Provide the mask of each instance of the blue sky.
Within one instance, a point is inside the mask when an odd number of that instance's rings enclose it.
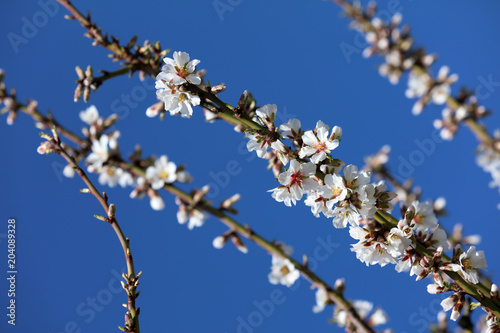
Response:
[[[402,176],[410,176],[423,188],[423,199],[446,197],[450,214],[440,222],[449,230],[457,222],[463,223],[466,234],[479,233],[484,237],[479,249],[486,251],[488,274],[499,275],[498,236],[500,231],[497,190],[488,188],[489,177],[476,166],[474,158],[475,138],[463,128],[453,142],[434,140],[432,121],[440,116],[441,107],[428,107],[420,117],[411,116],[412,100],[405,99],[405,80],[395,87],[375,71],[380,59],[362,59],[360,52],[364,46],[339,15],[339,7],[327,1],[220,1],[231,8],[219,14],[211,1],[151,1],[147,2],[75,1],[81,11],[91,10],[93,20],[125,42],[136,33],[141,40],[160,41],[163,47],[186,52],[200,61],[211,83],[225,82],[228,90],[219,96],[234,105],[245,88],[253,93],[259,104],[276,104],[286,118],[300,118],[304,128],[313,128],[317,120],[343,127],[344,135],[335,156],[350,164],[363,165],[363,158],[388,143],[392,148],[390,166]],[[75,66],[112,70],[119,67],[107,58],[108,51],[91,46],[78,23],[64,20],[65,10],[59,6],[46,8],[34,2],[6,2],[0,14],[1,68],[5,69],[7,86],[16,88],[20,99],[36,98],[42,111],[51,110],[58,121],[77,133],[83,125],[77,114],[93,103],[104,117],[118,111],[121,118],[115,128],[121,131],[120,149],[126,156],[139,142],[145,154],[167,155],[178,164],[186,164],[195,181],[184,189],[212,184],[212,201],[216,204],[235,193],[242,194],[237,220],[250,226],[264,237],[282,241],[294,247],[294,258],[313,257],[316,250],[330,243],[331,255],[317,261],[316,273],[330,283],[343,276],[346,280],[348,299],[366,299],[386,310],[391,319],[389,325],[398,332],[426,332],[425,321],[436,316],[441,298],[426,293],[427,281],[416,282],[405,273],[398,274],[392,267],[365,267],[348,248],[353,241],[346,230],[336,230],[326,218],[316,219],[302,203],[291,209],[274,201],[266,191],[277,186],[273,175],[266,170],[267,163],[241,148],[246,139],[225,123],[206,124],[200,108],[191,119],[168,117],[162,122],[145,117],[145,109],[156,101],[152,80],[141,82],[136,78],[118,78],[102,86],[87,104],[73,101]],[[7,325],[5,315],[7,280],[0,279],[1,332],[97,332],[113,330],[123,322],[125,296],[116,280],[125,266],[122,251],[111,227],[93,218],[93,214],[103,214],[95,199],[79,193],[82,181],[62,177],[63,160],[56,155],[42,156],[35,152],[41,140],[31,118],[20,114],[14,126],[7,126],[3,115],[0,133],[2,162],[0,236],[6,234],[8,217],[17,219],[17,326]],[[243,255],[228,244],[222,251],[212,248],[212,239],[226,231],[226,227],[211,217],[202,228],[190,231],[175,220],[176,206],[171,195],[163,194],[167,209],[160,212],[151,211],[148,200],[129,200],[130,189],[100,187],[117,207],[117,217],[126,236],[130,237],[137,269],[143,271],[140,288],[141,326],[143,332],[238,332],[238,325],[260,315],[262,321],[252,332],[343,332],[327,323],[331,309],[313,315],[314,295],[305,279],[292,289],[271,285],[267,279],[272,257],[248,241],[249,254]],[[436,66],[447,65],[461,77],[454,91],[464,84],[475,90],[487,81],[500,82],[499,3],[493,0],[474,3],[465,0],[423,1],[379,1],[379,8],[387,13],[396,8],[410,27],[417,44],[440,56]],[[435,149],[407,173],[403,165],[423,142],[433,142]],[[495,111],[499,110],[500,94],[497,85],[488,85],[481,103]],[[6,240],[0,237],[2,276],[6,276]],[[235,160],[240,171],[224,182],[221,177]],[[273,311],[261,311],[259,304],[275,299]],[[487,120],[490,128],[498,127],[500,117],[495,113]],[[356,51],[347,57],[340,45],[350,45]],[[14,34],[23,42],[12,43]],[[24,27],[36,22],[35,30]]]

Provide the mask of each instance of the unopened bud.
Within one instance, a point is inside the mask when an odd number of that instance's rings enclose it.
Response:
[[[409,206],[407,210],[405,215],[405,219],[410,223],[413,219],[415,215],[415,207],[412,205]]]
[[[232,241],[234,245],[235,245],[237,249],[243,253],[248,253],[248,249],[244,243],[243,243],[241,239],[238,235],[234,234],[232,238]]]
[[[160,210],[164,209],[165,205],[163,199],[155,192],[157,191],[150,191],[152,192],[148,193],[150,196],[150,204],[154,211],[155,210]]]
[[[83,80],[85,77],[85,72],[80,68],[82,67],[77,66],[76,65],[75,70],[80,80]]]
[[[491,285],[491,289],[490,293],[491,297],[497,300],[499,300],[500,299],[499,294],[499,289],[497,285],[495,284],[493,284]]]
[[[95,218],[100,220],[105,221],[107,222],[108,220],[107,218],[101,215],[94,214],[94,216]]]
[[[202,200],[209,191],[210,189],[209,185],[205,185],[193,195],[193,201],[196,203]]]
[[[229,209],[232,208],[233,205],[241,199],[241,195],[239,194],[234,194],[233,196],[227,199],[222,202],[221,207],[225,209]]]
[[[108,209],[107,213],[109,218],[114,218],[116,210],[115,205],[113,204],[111,204]]]
[[[211,92],[214,94],[217,94],[226,90],[226,85],[224,84],[219,84],[211,88]]]
[[[89,64],[85,72],[85,77],[88,78],[92,78],[93,76],[93,70],[91,66]]]
[[[49,147],[51,147],[49,142],[48,141],[44,141],[46,142],[41,143],[39,147],[37,148],[37,152],[42,155],[51,153],[54,151]]]
[[[335,281],[334,288],[337,293],[341,295],[344,293],[345,289],[345,280],[344,278],[340,278]]]
[[[440,211],[444,209],[446,205],[446,199],[444,197],[440,197],[436,199],[434,203],[434,209],[438,211]]]
[[[220,249],[224,246],[227,241],[226,237],[222,236],[215,237],[212,243],[213,247],[217,249]]]
[[[104,124],[103,124],[105,128],[111,127],[118,119],[120,117],[116,114],[111,114],[104,122]]]
[[[29,102],[27,106],[28,111],[32,114],[35,113],[38,106],[38,102],[34,100],[33,100],[29,101]]]
[[[7,124],[9,125],[13,125],[17,117],[17,112],[12,110],[8,113],[7,120]]]
[[[88,101],[90,97],[91,91],[89,87],[87,86],[86,85],[83,91],[83,98],[84,102],[88,102]]]

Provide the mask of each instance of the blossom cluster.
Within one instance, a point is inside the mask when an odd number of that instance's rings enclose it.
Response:
[[[402,14],[396,13],[392,18],[390,22],[386,23],[379,18],[374,16],[375,10],[371,8],[364,12],[359,5],[355,3],[350,15],[357,19],[353,21],[354,28],[365,34],[365,39],[369,45],[363,52],[363,56],[368,57],[377,54],[384,56],[385,62],[379,66],[379,72],[382,76],[387,77],[392,84],[397,84],[403,73],[409,71],[407,87],[405,94],[409,99],[418,98],[412,109],[414,115],[420,114],[425,106],[431,103],[438,105],[445,105],[441,118],[434,121],[434,127],[440,131],[440,136],[445,140],[452,140],[459,128],[460,124],[468,120],[475,122],[489,115],[486,108],[478,103],[478,99],[473,92],[462,90],[456,97],[452,96],[451,85],[458,81],[458,75],[454,74],[450,75],[448,66],[441,67],[436,78],[432,76],[430,67],[436,59],[435,55],[428,54],[421,48],[413,48],[414,41],[406,27],[401,28]],[[493,179],[491,186],[500,188],[500,174],[498,165],[500,160],[500,135],[495,135],[493,142],[479,147],[478,165],[491,175]]]
[[[89,143],[90,151],[85,159],[88,172],[99,174],[98,181],[101,185],[106,185],[112,187],[119,185],[124,188],[130,186],[134,188],[130,194],[131,198],[141,197],[148,195],[152,209],[157,210],[163,210],[166,205],[157,191],[167,185],[175,182],[186,183],[192,181],[192,177],[183,167],[179,167],[165,155],[156,158],[152,157],[141,160],[139,154],[134,154],[134,164],[144,166],[144,174],[142,175],[132,172],[130,165],[122,163],[119,150],[118,139],[120,135],[119,131],[105,132],[117,118],[113,115],[107,119],[103,119],[94,105],[79,113],[80,119],[89,127],[84,127],[82,131]],[[176,197],[176,202],[179,206],[177,217],[179,223],[184,225],[189,219],[188,228],[191,229],[202,226],[208,215],[198,209],[182,203],[180,199]],[[63,174],[67,177],[74,177],[74,171],[70,164],[63,169]],[[48,153],[43,143],[38,149],[38,153]],[[205,189],[205,194],[209,191]]]
[[[333,158],[332,153],[340,144],[342,130],[339,126],[330,127],[319,120],[313,130],[303,130],[299,119],[291,119],[286,123],[275,126],[277,105],[267,104],[249,114],[258,129],[238,125],[238,130],[244,130],[248,139],[247,150],[256,152],[257,156],[272,161],[273,166],[286,167],[276,176],[280,186],[270,190],[272,198],[290,207],[303,199],[315,217],[322,215],[331,219],[335,228],[349,228],[349,234],[357,241],[351,249],[359,260],[368,266],[378,264],[382,266],[392,263],[398,272],[408,271],[419,280],[432,274],[435,284],[427,289],[432,293],[451,291],[442,274],[446,270],[458,272],[468,281],[474,284],[478,283],[478,270],[487,267],[484,253],[472,246],[465,252],[457,244],[452,260],[447,260],[442,253],[449,250],[446,232],[439,227],[432,203],[414,200],[408,208],[403,219],[394,225],[383,224],[374,218],[376,212],[390,212],[393,208],[391,201],[397,194],[387,190],[385,182],[371,183],[371,172],[358,170],[355,165],[346,165],[343,161]],[[448,76],[448,68],[442,68],[436,81],[414,70],[410,76],[410,87],[407,92],[408,96],[420,98],[413,112],[418,114],[428,101],[444,105],[450,92],[450,85],[457,80],[455,76]],[[301,274],[288,259],[273,255],[269,281],[274,284],[292,285]],[[369,39],[376,43],[373,49],[364,53],[374,52],[392,45],[390,41],[382,41],[386,36],[372,35]],[[443,307],[447,311],[451,302],[456,309],[460,309],[461,299],[455,292]],[[431,65],[433,59],[416,58],[402,66],[410,66],[414,63]],[[231,235],[227,234],[214,239],[214,246],[220,248]],[[417,251],[416,247],[422,247],[434,255],[430,258],[421,251]],[[321,310],[322,291],[318,290],[319,302],[314,311]],[[287,254],[292,250],[283,246],[283,251]],[[397,26],[398,18],[394,18],[394,26]],[[374,26],[384,27],[375,21]],[[285,145],[287,139],[291,144]]]
[[[478,283],[478,270],[487,267],[483,251],[476,251],[475,246],[471,246],[467,252],[463,252],[459,244],[454,250],[454,255],[451,261],[443,260],[442,253],[449,250],[446,232],[439,227],[433,204],[429,202],[413,201],[403,219],[393,227],[383,225],[373,219],[375,211],[389,211],[393,208],[390,202],[396,195],[388,190],[383,182],[370,183],[370,172],[360,171],[353,165],[348,165],[343,168],[343,176],[340,172],[345,163],[331,157],[331,151],[338,147],[342,131],[338,126],[331,129],[320,120],[313,131],[303,131],[299,120],[294,119],[276,128],[274,124],[277,108],[273,105],[267,105],[256,112],[262,125],[267,127],[268,133],[255,131],[249,136],[248,149],[256,152],[259,157],[267,158],[271,155],[279,156],[281,162],[286,166],[289,161],[289,167],[278,176],[279,186],[271,190],[273,199],[290,207],[305,196],[304,204],[311,207],[312,214],[317,217],[321,214],[331,219],[335,228],[346,228],[349,224],[349,234],[357,241],[351,249],[359,260],[367,265],[378,265],[394,264],[397,272],[410,271],[410,275],[416,275],[418,281],[432,274],[436,288],[442,288],[444,284],[443,270],[459,272],[465,279],[474,284]],[[417,244],[434,253],[434,258],[430,259],[415,249]],[[291,140],[293,149],[282,144],[285,139]],[[456,305],[459,299],[453,299]]]
[[[196,59],[191,60],[188,54],[184,52],[173,52],[173,58],[166,57],[162,60],[166,63],[162,68],[162,72],[157,75],[155,86],[158,99],[163,101],[165,111],[169,111],[171,115],[179,114],[183,117],[188,118],[192,116],[193,111],[192,107],[200,104],[200,98],[184,89],[183,85],[187,83],[198,85],[201,83],[201,79],[196,73],[196,67],[200,61]],[[148,108],[146,115],[149,117],[154,117],[162,111],[157,108]]]

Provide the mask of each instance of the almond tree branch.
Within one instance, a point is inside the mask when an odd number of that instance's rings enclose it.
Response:
[[[461,277],[458,273],[446,270],[441,270],[441,272],[446,274],[464,290],[464,291],[483,305],[491,310],[497,317],[500,316],[500,303],[492,298],[491,299],[490,290],[481,283],[475,284],[470,284]],[[398,225],[398,220],[389,214],[379,210],[375,213],[374,218],[380,223],[387,226],[394,227]],[[415,242],[417,252],[430,258],[433,258],[434,253],[418,242]],[[450,261],[450,258],[443,254],[442,257],[446,260]]]
[[[93,184],[83,170],[78,166],[73,157],[70,156],[62,146],[60,139],[55,128],[53,130],[54,138],[45,136],[50,144],[50,150],[62,156],[76,172],[84,182],[88,188],[81,191],[90,193],[98,200],[108,217],[104,217],[96,215],[95,217],[109,223],[115,232],[122,246],[127,264],[127,275],[123,275],[127,283],[121,283],[127,293],[128,299],[127,309],[128,311],[127,316],[128,320],[125,323],[125,327],[121,328],[124,332],[135,333],[140,333],[139,320],[139,316],[140,308],[136,308],[135,301],[140,294],[137,290],[138,280],[142,272],[136,275],[135,270],[134,263],[130,246],[130,239],[125,237],[115,216],[115,204],[108,204],[108,198],[105,193],[101,194]]]
[[[340,6],[344,11],[346,15],[356,22],[360,31],[364,33],[377,31],[371,20],[375,14],[375,7],[373,6],[365,10],[358,6],[347,0],[329,0]],[[487,115],[487,111],[482,113],[470,114],[459,122],[463,122],[467,128],[471,131],[476,138],[483,146],[488,147],[497,152],[500,152],[500,143],[489,134],[485,124],[479,123],[479,119]],[[464,106],[464,102],[468,94],[464,92],[460,95],[456,97],[449,95],[446,101],[449,107],[455,111]],[[401,71],[406,71],[415,70],[424,73],[428,70],[417,62],[412,66],[408,68],[397,68]],[[412,48],[406,51],[410,55],[418,55],[419,59],[426,56],[425,50]],[[388,51],[377,50],[376,52],[381,56],[386,55]],[[404,31],[405,35],[409,41],[411,38],[408,31]],[[383,29],[389,29],[384,24]],[[437,85],[436,80],[431,85]]]
[[[196,203],[196,207],[205,211],[242,236],[250,240],[270,253],[289,260],[295,267],[313,286],[326,289],[330,301],[334,303],[339,309],[345,311],[353,325],[357,328],[358,332],[371,333],[375,332],[369,324],[362,319],[347,299],[309,269],[306,263],[302,264],[285,253],[273,242],[267,240],[255,232],[247,225],[242,225],[225,213],[222,208],[216,208],[206,201],[202,200]],[[110,214],[111,210],[106,197],[99,192],[90,181],[85,173],[76,163],[72,157],[68,155],[59,142],[52,138],[55,152],[61,154],[76,171],[88,186],[89,190],[98,200],[108,214],[106,221],[112,225],[119,238],[125,253],[127,260],[128,273],[127,277],[131,283],[130,296],[135,300],[139,293],[134,292],[139,275],[136,276],[130,251],[129,241],[123,234],[114,216]],[[146,178],[144,169],[136,165],[122,160],[118,157],[112,157],[109,163],[128,171],[137,176]],[[30,116],[40,122],[45,129],[55,122],[40,114],[38,110],[30,111],[17,100],[18,110]],[[166,184],[163,189],[172,194],[179,197],[188,202],[195,202],[194,196],[183,191],[174,185]],[[82,144],[81,148],[88,144],[86,140],[59,125],[57,129],[65,137],[74,141],[77,145]],[[135,301],[129,298],[129,304],[128,308],[132,319],[131,323],[136,323],[136,333],[138,333],[138,320],[139,308],[135,309]],[[8,96],[8,98],[15,98],[15,96]]]

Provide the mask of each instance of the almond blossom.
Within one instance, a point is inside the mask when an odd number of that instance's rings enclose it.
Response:
[[[472,246],[465,252],[461,253],[457,264],[450,264],[453,271],[458,271],[463,274],[464,278],[471,282],[475,284],[479,283],[478,273],[477,269],[482,269],[487,267],[487,264],[484,253],[483,251],[476,251],[476,246]],[[461,251],[460,245],[458,244],[456,249]]]
[[[317,164],[325,159],[328,154],[340,144],[338,138],[330,139],[328,133],[329,127],[319,120],[314,131],[309,130],[302,135],[302,139],[305,145],[300,149],[299,157],[302,158],[309,157],[313,163]],[[340,132],[339,138],[341,134],[341,129],[337,127],[336,130]],[[335,134],[335,132],[331,134]]]
[[[109,156],[108,143],[109,145],[109,138],[107,135],[103,135],[97,140],[92,140],[91,152],[87,158],[86,157],[86,162],[89,164],[88,169],[89,172],[94,172],[100,169],[104,163],[108,160]]]
[[[158,189],[162,188],[166,184],[173,183],[176,179],[176,167],[175,163],[169,161],[167,156],[164,155],[155,161],[154,165],[147,168],[146,171],[146,179],[150,182],[153,189]]]
[[[300,276],[300,273],[295,267],[288,259],[280,257],[272,253],[272,264],[271,271],[268,276],[269,282],[272,284],[279,284],[284,285],[288,287],[292,286],[295,282]],[[290,255],[293,251],[291,247],[279,244],[285,254]]]
[[[316,165],[310,162],[301,164],[298,160],[292,160],[287,171],[284,172],[279,175],[278,180],[282,185],[267,192],[272,192],[272,196],[276,201],[285,203],[285,205],[291,207],[292,202],[295,206],[297,200],[301,200],[304,193],[315,189],[318,185],[316,181],[312,179],[316,172]]]
[[[190,61],[190,57],[188,53],[177,51],[173,53],[173,58],[165,58],[162,60],[166,63],[162,68],[162,72],[159,73],[156,78],[158,80],[163,80],[167,82],[170,82],[175,85],[180,85],[187,82],[197,85],[201,83],[200,77],[195,74],[196,70],[196,66],[200,63],[200,60],[194,59]]]

